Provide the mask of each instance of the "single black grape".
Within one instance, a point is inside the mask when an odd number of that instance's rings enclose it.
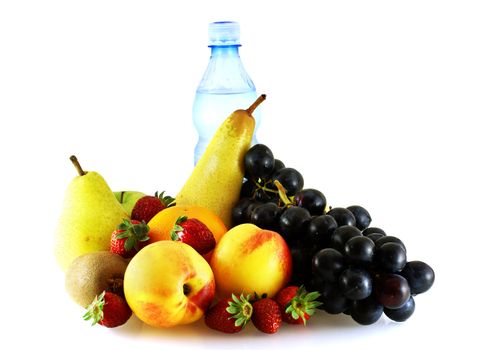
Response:
[[[363,230],[362,233],[364,236],[368,236],[370,234],[375,233],[379,233],[383,235],[381,236],[386,236],[386,234],[384,230],[380,228],[374,227],[368,227]]]
[[[404,244],[399,238],[392,236],[387,235],[375,241],[375,244],[377,249],[381,247],[383,244],[393,242],[391,243],[396,243],[401,245],[406,252],[406,248]]]
[[[275,203],[268,202],[260,205],[253,210],[251,214],[251,223],[256,225],[261,228],[266,229],[273,230],[277,230],[279,226],[279,217],[281,210]]]
[[[397,309],[394,309],[384,308],[384,312],[387,317],[394,321],[399,322],[403,322],[405,321],[414,313],[415,309],[415,302],[413,297],[411,296],[405,304],[401,307]]]
[[[361,236],[351,237],[345,244],[344,249],[344,255],[346,260],[349,264],[365,266],[373,262],[373,259],[375,251],[375,245],[373,241],[367,237]]]
[[[320,300],[323,304],[321,308],[325,310],[328,314],[339,314],[347,310],[350,306],[351,302],[341,292],[337,284],[326,284],[322,290]]]
[[[324,212],[326,205],[326,198],[323,193],[318,190],[314,189],[304,189],[297,192],[294,197],[295,205],[306,208],[310,213],[312,215],[320,215],[324,214]]]
[[[255,203],[255,201],[251,199],[247,198],[243,198],[233,207],[232,212],[232,217],[233,225],[238,225],[240,224],[250,222],[248,213],[249,207]]]
[[[306,224],[310,221],[311,217],[307,209],[299,207],[293,206],[283,211],[281,215],[279,220],[280,232],[285,239],[286,240],[292,240],[304,236],[306,227]]]
[[[337,227],[337,223],[333,217],[326,215],[321,215],[312,218],[307,227],[306,236],[306,240],[309,240],[311,244],[315,244],[323,248],[330,243],[332,235]]]
[[[356,223],[356,227],[360,230],[363,230],[367,228],[370,224],[372,219],[369,213],[366,209],[362,207],[357,205],[347,207],[347,209],[352,212],[355,218]]]
[[[342,226],[346,225],[351,226],[355,226],[356,222],[354,214],[349,210],[345,208],[340,207],[336,207],[331,209],[325,214],[332,216],[336,221],[339,227]]]
[[[377,302],[373,295],[365,299],[353,301],[350,310],[351,317],[358,323],[362,325],[370,325],[374,323],[379,320],[384,310],[383,306]]]
[[[340,290],[347,299],[354,300],[359,300],[367,298],[372,293],[373,285],[371,277],[368,272],[362,269],[356,268],[351,267],[344,270],[338,279],[338,283]]]
[[[430,289],[434,282],[435,276],[434,270],[427,264],[421,261],[409,261],[405,266],[401,272],[401,275],[406,278],[408,282],[411,289],[411,293],[414,295],[420,294]]]
[[[273,170],[275,160],[271,150],[266,146],[262,144],[256,144],[250,148],[247,152],[244,157],[245,172],[248,177],[259,178],[265,177],[271,174]]]
[[[326,248],[317,252],[314,256],[312,260],[312,270],[315,275],[323,279],[324,281],[333,283],[338,280],[338,278],[344,269],[345,267],[345,263],[343,255],[339,252],[334,249],[330,248]]]
[[[279,159],[275,159],[273,170],[273,174],[282,169],[286,167],[285,166],[284,163],[280,160]]]
[[[353,237],[362,236],[361,232],[357,228],[353,226],[349,226],[345,225],[346,226],[341,226],[336,229],[331,237],[330,247],[335,249],[342,253],[344,252],[344,247],[346,242]]]
[[[374,242],[375,242],[379,239],[385,236],[384,234],[377,232],[373,232],[375,233],[371,233],[366,236],[367,237],[373,241]]]
[[[278,180],[282,185],[285,188],[287,196],[293,196],[304,187],[304,180],[301,174],[296,169],[290,168],[283,168],[276,172],[273,176],[273,181]]]
[[[387,242],[376,248],[375,255],[376,262],[379,268],[386,272],[393,272],[391,273],[399,272],[403,269],[407,261],[406,252],[402,246],[398,243],[391,242]]]
[[[257,188],[257,186],[254,181],[255,180],[248,179],[242,184],[241,188],[240,197],[243,198],[253,198],[255,192]]]
[[[247,207],[245,213],[246,215],[245,222],[248,223],[251,221],[251,217],[253,210],[254,210],[259,206],[263,204],[264,203],[255,200],[251,200],[251,202]]]
[[[411,295],[410,287],[406,279],[400,275],[394,274],[381,274],[376,277],[374,284],[374,290],[376,298],[383,306],[392,309],[398,309],[405,305]]]

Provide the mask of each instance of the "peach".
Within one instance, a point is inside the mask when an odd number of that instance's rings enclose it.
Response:
[[[131,259],[124,276],[124,293],[129,306],[139,319],[152,326],[165,328],[183,324],[188,324],[196,321],[202,317],[214,298],[215,292],[215,282],[212,270],[206,260],[187,244],[175,241],[161,241],[147,245],[142,249]]]
[[[252,224],[243,224],[234,227],[226,233],[214,249],[210,263],[216,280],[217,292],[220,297],[226,297],[233,293],[238,294],[243,292],[252,294],[256,292],[260,295],[265,293],[271,298],[290,281],[292,266],[291,253],[284,239],[276,232],[262,229]]]

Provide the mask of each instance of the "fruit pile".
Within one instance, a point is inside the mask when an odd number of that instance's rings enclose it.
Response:
[[[112,192],[103,177],[95,172],[84,171],[75,156],[70,157],[79,174],[68,186],[56,237],[55,252],[59,265],[65,272],[65,287],[71,298],[86,309],[83,318],[110,328],[125,324],[132,314],[148,325],[165,328],[195,322],[203,318],[207,327],[227,333],[238,333],[251,321],[259,331],[271,334],[277,332],[283,322],[305,326],[318,307],[331,314],[346,313],[359,323],[364,325],[373,323],[384,313],[394,321],[405,321],[414,311],[414,296],[429,289],[434,281],[434,272],[425,262],[407,261],[405,245],[398,238],[386,235],[380,228],[370,228],[371,216],[361,206],[327,208],[327,201],[323,193],[315,189],[305,189],[302,175],[273,157],[271,150],[261,143],[250,147],[254,129],[253,111],[266,97],[262,95],[246,110],[238,110],[231,114],[219,128],[191,175],[175,198],[156,192],[154,196],[132,191]]]

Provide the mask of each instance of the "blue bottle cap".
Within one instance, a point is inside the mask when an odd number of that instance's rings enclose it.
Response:
[[[240,45],[240,28],[239,23],[230,21],[221,21],[219,22],[214,22],[209,24],[208,30],[209,42],[209,46],[221,46]]]

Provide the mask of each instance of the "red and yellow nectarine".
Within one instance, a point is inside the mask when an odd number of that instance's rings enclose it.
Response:
[[[139,251],[130,262],[126,270],[124,278],[124,293],[129,306],[139,319],[152,326],[165,328],[194,322],[201,318],[213,300],[215,293],[215,283],[213,273],[207,261],[187,244],[175,241],[160,241],[148,245]]]
[[[291,253],[284,239],[276,232],[262,229],[252,224],[241,224],[228,231],[219,242],[213,252],[210,262],[216,280],[217,292],[220,297],[226,297],[234,293],[252,294],[256,292],[260,295],[266,293],[269,298],[273,296],[288,283],[291,276],[292,266]]]

